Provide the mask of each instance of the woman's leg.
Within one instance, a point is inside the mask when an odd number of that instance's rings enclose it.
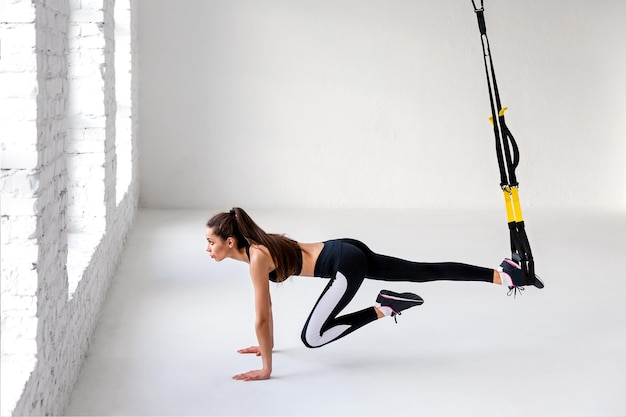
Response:
[[[432,263],[414,262],[373,253],[371,262],[372,266],[368,273],[368,278],[389,281],[427,282],[440,280],[463,281],[480,281],[493,283],[496,271],[494,269],[459,263],[452,262]]]
[[[440,280],[475,281],[494,282],[497,272],[492,269],[457,263],[427,263],[413,262],[374,253],[364,244],[359,241],[348,239],[343,239],[335,246],[333,255],[338,259],[328,259],[324,264],[332,265],[333,273],[329,274],[332,278],[315,305],[303,329],[301,337],[304,344],[308,347],[319,347],[338,339],[383,316],[398,314],[400,310],[421,304],[421,298],[400,301],[401,307],[383,314],[382,307],[371,307],[338,317],[337,316],[350,302],[366,277],[378,280],[420,282]],[[405,294],[395,294],[400,297]]]
[[[302,331],[301,337],[304,344],[311,348],[319,347],[345,336],[350,333],[378,318],[376,310],[372,307],[338,317],[337,316],[350,302],[363,282],[367,269],[367,257],[360,249],[351,245],[342,243],[337,246],[338,255],[337,270],[315,305],[308,318]]]
[[[494,269],[459,263],[451,262],[433,263],[415,262],[389,256],[377,254],[370,250],[366,245],[359,241],[346,239],[345,241],[360,248],[367,255],[368,265],[367,278],[379,280],[392,281],[427,282],[440,280],[496,282],[499,278],[498,273]]]

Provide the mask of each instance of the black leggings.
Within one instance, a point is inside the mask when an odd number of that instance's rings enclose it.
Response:
[[[341,239],[324,242],[324,247],[317,260],[314,276],[331,279],[316,303],[303,328],[301,337],[304,344],[311,348],[320,347],[338,339],[377,319],[376,310],[372,307],[337,317],[353,298],[365,278],[388,281],[426,282],[440,280],[493,282],[493,269],[458,263],[429,263],[413,262],[397,258],[376,254],[360,241],[351,239]]]

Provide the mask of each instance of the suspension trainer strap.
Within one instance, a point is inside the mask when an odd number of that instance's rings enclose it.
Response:
[[[505,115],[506,107],[502,107],[489,41],[487,34],[484,12],[484,1],[472,0],[478,23],[483,51],[483,57],[491,110],[490,120],[493,127],[497,159],[500,173],[500,186],[503,192],[511,243],[512,259],[521,265],[523,276],[526,284],[533,284],[535,279],[534,266],[534,261],[525,228],[519,197],[519,185],[515,172],[519,162],[519,149],[513,136],[506,124]]]

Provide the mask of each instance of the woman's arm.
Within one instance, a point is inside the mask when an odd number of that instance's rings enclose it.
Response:
[[[251,346],[249,347],[240,349],[236,352],[243,354],[249,354],[251,353],[256,355],[257,356],[261,356],[260,346]],[[273,314],[271,300],[271,295],[270,298],[270,329],[272,344],[272,348],[274,347],[273,326]]]
[[[270,297],[268,293],[269,301],[269,308],[270,322],[269,320],[270,327],[271,345],[272,349],[274,348],[274,344],[273,319],[273,312],[272,308],[271,295]]]
[[[239,380],[256,380],[269,379],[272,371],[273,326],[269,286],[268,273],[271,263],[271,259],[265,254],[256,250],[250,252],[250,272],[254,290],[256,320],[255,321],[255,330],[259,346],[258,347],[257,356],[260,352],[263,366],[261,370],[255,370],[234,376],[233,378]],[[246,353],[244,350],[239,352]]]

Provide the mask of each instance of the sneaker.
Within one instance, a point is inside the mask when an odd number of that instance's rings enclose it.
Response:
[[[497,270],[501,273],[504,273],[511,277],[511,280],[514,286],[509,286],[509,296],[512,292],[517,294],[517,290],[522,291],[524,290],[523,286],[530,285],[525,283],[522,274],[521,266],[517,263],[512,260],[507,258],[500,264],[500,268]],[[535,279],[533,285],[539,289],[544,288],[544,284],[539,277],[540,276],[535,275]]]
[[[392,311],[391,315],[397,323],[396,315],[401,315],[401,311],[405,310],[409,308],[423,304],[424,300],[416,294],[407,292],[403,293],[397,293],[387,290],[381,290],[376,300],[381,306],[389,307]]]

